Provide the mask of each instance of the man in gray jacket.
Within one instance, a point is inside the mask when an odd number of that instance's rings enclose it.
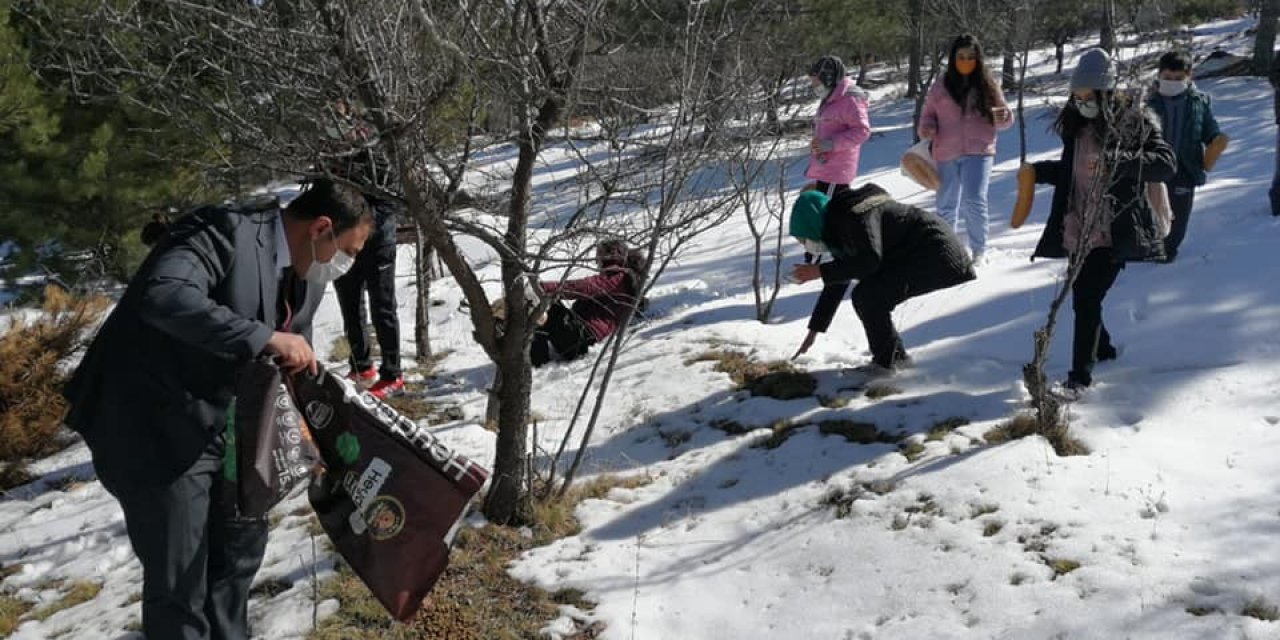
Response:
[[[149,639],[247,639],[247,593],[266,549],[267,523],[262,519],[233,519],[226,514],[220,473],[224,454],[223,430],[238,368],[261,354],[273,355],[285,370],[318,369],[310,339],[312,317],[328,283],[348,269],[372,230],[372,213],[358,191],[322,179],[284,209],[201,208],[173,223],[141,266],[63,391],[70,405],[66,423],[85,437],[100,481],[121,502],[130,541],[143,566],[142,625]]]

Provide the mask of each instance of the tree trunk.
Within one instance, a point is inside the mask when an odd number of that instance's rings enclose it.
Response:
[[[1060,74],[1063,72],[1065,53],[1065,40],[1055,40],[1055,51],[1056,67],[1055,74]]]
[[[940,66],[939,56],[934,55],[931,64],[931,72],[929,76],[930,81],[921,86],[915,97],[912,121],[912,136],[913,144],[919,141],[918,127],[929,88],[941,71]]]
[[[868,54],[863,54],[859,56],[859,69],[856,83],[860,86],[865,86],[867,75],[869,56]]]
[[[498,403],[497,411],[498,433],[492,485],[484,503],[484,515],[492,522],[503,525],[516,523],[524,519],[528,473],[527,462],[528,422],[532,375],[528,352],[528,333],[531,328],[520,266],[515,260],[503,258],[502,272],[507,308],[495,381]],[[532,178],[540,144],[538,133],[524,133],[513,178],[506,242],[516,255],[523,255],[526,247],[526,234]]]
[[[1015,61],[1015,54],[1016,48],[1011,40],[1005,43],[1002,59],[1002,77],[1001,81],[1002,89],[1006,91],[1014,90],[1017,83]]]
[[[909,14],[908,23],[910,43],[909,52],[909,61],[907,79],[907,98],[915,98],[921,93],[924,49],[924,0],[909,0],[908,5]]]
[[[430,286],[433,275],[432,262],[435,254],[426,240],[426,235],[421,225],[415,221],[415,272],[417,288],[414,337],[418,358],[423,361],[431,356],[429,315],[430,299]]]
[[[1277,25],[1277,20],[1280,16],[1280,0],[1263,0],[1256,35],[1253,62],[1255,75],[1265,76],[1269,75],[1273,64]]]
[[[1114,56],[1117,50],[1117,39],[1116,16],[1115,5],[1114,0],[1102,0],[1103,7],[1103,21],[1099,46],[1110,54]]]

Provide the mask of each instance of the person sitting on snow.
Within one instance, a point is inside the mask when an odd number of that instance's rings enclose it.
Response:
[[[532,366],[539,367],[555,360],[568,361],[581,357],[592,346],[603,341],[615,332],[634,306],[638,292],[638,279],[634,264],[640,254],[628,250],[626,243],[620,240],[606,240],[599,243],[596,249],[597,275],[581,279],[564,281],[543,281],[538,284],[544,294],[574,301],[571,309],[558,300],[548,308],[545,321],[536,329],[531,349]]]
[[[969,258],[951,226],[935,213],[894,201],[885,190],[873,183],[857,189],[841,192],[830,198],[819,191],[802,192],[793,206],[790,222],[790,234],[802,243],[807,253],[832,256],[830,261],[795,265],[791,278],[800,284],[821,278],[826,285],[815,306],[808,326],[809,331],[795,356],[806,353],[819,334],[827,330],[849,282],[857,280],[850,299],[865,330],[875,373],[891,372],[911,363],[890,315],[896,306],[905,300],[972,280],[977,278]]]

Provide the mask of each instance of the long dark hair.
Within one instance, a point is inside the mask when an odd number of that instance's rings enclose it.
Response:
[[[990,122],[994,123],[992,109],[998,102],[996,94],[998,89],[986,66],[981,44],[975,36],[968,34],[962,34],[954,39],[949,52],[947,69],[943,77],[943,84],[949,95],[961,108],[964,113],[970,106],[970,95],[974,96],[972,106]],[[956,56],[958,51],[965,48],[972,49],[975,55],[976,63],[973,73],[967,76],[960,74],[956,67]]]

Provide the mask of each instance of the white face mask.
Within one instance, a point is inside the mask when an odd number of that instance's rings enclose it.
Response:
[[[828,249],[824,243],[820,241],[809,239],[800,239],[801,242],[806,252],[814,255],[829,254]]]
[[[313,260],[304,277],[308,282],[322,286],[344,275],[354,265],[354,258],[339,248],[328,262],[321,262],[316,258],[315,239],[311,241]],[[330,233],[336,247],[336,236],[331,228]]]
[[[1162,95],[1168,97],[1175,97],[1185,92],[1188,88],[1189,82],[1185,80],[1168,80],[1160,79],[1158,82],[1158,92]]]
[[[1095,119],[1100,113],[1100,106],[1096,100],[1090,100],[1086,102],[1077,102],[1077,108],[1082,117],[1089,119]]]

